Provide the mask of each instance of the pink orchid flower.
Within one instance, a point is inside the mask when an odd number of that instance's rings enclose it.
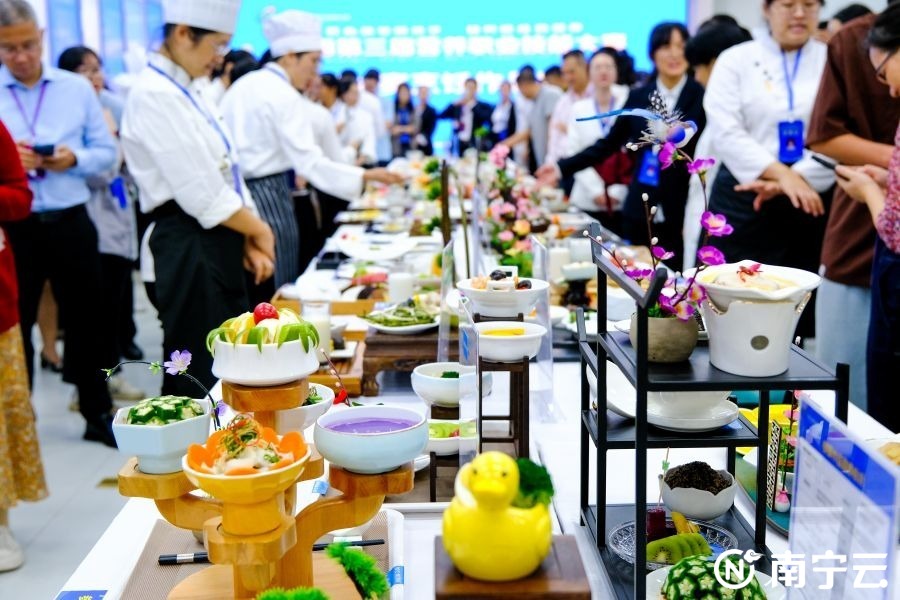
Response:
[[[715,266],[723,264],[726,262],[724,254],[718,249],[712,246],[704,246],[699,249],[697,253],[697,258],[704,264],[708,266]]]
[[[497,237],[502,242],[509,242],[513,240],[515,236],[512,231],[508,230],[504,230],[499,233]]]
[[[698,304],[702,302],[707,296],[705,289],[701,286],[694,283],[689,289],[687,299],[694,303]]]
[[[673,304],[672,298],[665,296],[660,296],[659,301],[660,307],[666,312],[672,314],[680,320],[685,321],[690,320],[695,312],[694,307],[684,301]]]
[[[688,163],[687,169],[690,174],[704,174],[717,162],[712,158],[698,158]]]
[[[721,237],[731,234],[734,230],[732,226],[728,224],[725,216],[721,214],[715,214],[710,211],[705,211],[701,216],[701,224],[710,236]]]
[[[662,147],[658,155],[658,158],[662,169],[665,169],[671,166],[674,162],[677,148],[673,143],[667,141]]]
[[[499,169],[505,167],[507,158],[509,154],[510,150],[508,146],[502,144],[498,144],[489,152],[489,159],[492,164]]]
[[[659,246],[652,246],[652,249],[651,249],[653,256],[660,260],[667,260],[675,256],[674,252],[666,251],[663,247]]]

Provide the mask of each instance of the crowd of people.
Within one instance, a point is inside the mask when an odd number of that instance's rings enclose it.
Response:
[[[722,14],[703,23],[692,36],[682,23],[660,23],[648,36],[652,73],[636,73],[632,57],[618,49],[570,50],[542,74],[529,64],[500,86],[496,105],[484,101],[475,78],[466,79],[460,98],[440,110],[430,104],[430,89],[404,83],[384,96],[378,70],[321,73],[322,25],[314,15],[291,9],[270,16],[262,24],[270,48],[261,58],[229,46],[241,0],[164,2],[163,44],[122,94],[109,89],[98,53],[80,46],[63,51],[55,68],[44,62],[43,32],[26,0],[0,1],[0,384],[0,571],[22,563],[7,525],[7,510],[18,500],[38,500],[46,494],[30,402],[36,355],[31,332],[37,323],[43,343],[38,362],[76,387],[78,408],[85,420],[84,439],[115,446],[111,425],[112,397],[143,397],[123,380],[106,381],[100,369],[143,355],[134,342],[132,269],[139,258],[141,278],[162,322],[164,357],[176,350],[192,351],[191,373],[209,387],[215,382],[203,340],[209,330],[296,279],[334,229],[334,216],[370,182],[403,183],[385,164],[414,150],[431,156],[438,120],[452,121],[452,154],[503,144],[540,183],[562,186],[572,203],[633,244],[648,244],[645,197],[655,209],[654,236],[675,255],[667,260],[675,271],[693,266],[704,208],[726,216],[735,234],[713,240],[731,262],[745,259],[821,272],[824,280],[800,333],[814,339],[824,362],[851,364],[851,399],[895,432],[900,428],[888,380],[900,356],[900,5],[895,1],[879,16],[853,5],[820,23],[820,0],[764,0],[765,27],[750,32]],[[635,147],[645,125],[643,120],[616,116],[621,109],[645,109],[653,103],[697,127],[684,152],[717,160],[703,186],[683,168],[664,168],[657,147]],[[165,377],[162,393],[195,394],[184,378]],[[82,316],[95,313],[102,304],[104,327]],[[840,165],[830,168],[813,159],[813,150]],[[55,341],[64,332],[65,352],[59,357]]]

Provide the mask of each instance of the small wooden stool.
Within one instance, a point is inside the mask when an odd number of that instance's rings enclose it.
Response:
[[[435,600],[475,600],[520,599],[591,600],[591,592],[574,536],[555,535],[550,553],[536,572],[527,578],[506,582],[485,582],[467,577],[455,568],[445,550],[440,535],[435,540]]]

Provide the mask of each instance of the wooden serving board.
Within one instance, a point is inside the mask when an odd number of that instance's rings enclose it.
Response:
[[[396,335],[380,332],[370,329],[366,339],[366,350],[363,367],[362,393],[367,396],[377,396],[380,390],[375,376],[382,371],[394,371],[409,372],[421,365],[436,361],[439,336],[438,329],[413,335]],[[448,360],[457,361],[459,355],[458,330],[452,329],[450,333]]]
[[[365,342],[359,341],[354,356],[351,360],[338,361],[334,363],[349,396],[356,397],[362,396],[363,382],[363,361],[367,350]],[[331,375],[330,366],[326,365],[308,378],[309,382],[324,385],[334,390],[338,381],[336,377]]]

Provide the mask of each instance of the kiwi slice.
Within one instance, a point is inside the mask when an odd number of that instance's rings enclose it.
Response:
[[[712,555],[712,550],[704,536],[698,533],[688,533],[686,534],[682,534],[689,542],[693,546],[695,555],[706,556]]]
[[[647,561],[650,562],[666,564],[675,564],[684,557],[682,546],[674,539],[678,536],[671,536],[669,537],[660,539],[649,543],[646,547]]]
[[[693,546],[689,540],[685,536],[685,534],[677,534],[666,538],[672,540],[672,543],[677,545],[681,551],[681,558],[693,556],[696,554]]]

